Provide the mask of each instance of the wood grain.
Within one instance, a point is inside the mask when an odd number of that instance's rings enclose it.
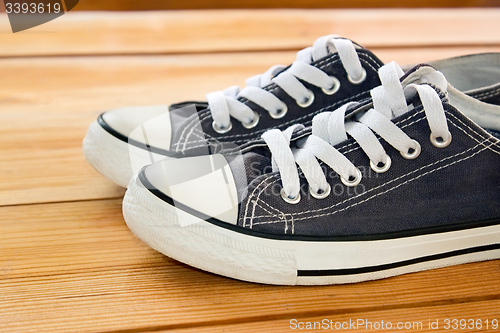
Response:
[[[433,307],[456,305],[445,311],[434,310],[435,316],[460,315],[460,303],[484,304],[476,311],[484,315],[498,315],[500,272],[499,261],[493,261],[463,265],[352,285],[313,287],[277,287],[242,282],[199,271],[167,258],[151,249],[136,239],[126,226],[121,215],[121,199],[7,207],[0,207],[0,232],[2,236],[0,278],[0,313],[2,328],[6,331],[49,331],[53,332],[76,331],[84,332],[133,329],[142,331],[149,330],[212,326],[254,322],[273,321],[271,328],[277,328],[291,318],[323,317],[346,318],[362,315],[368,318],[412,318],[413,314],[423,317]],[[241,330],[250,330],[251,325]]]
[[[334,33],[354,40],[369,47],[461,46],[482,45],[500,45],[499,27],[500,7],[490,9],[406,10],[402,9],[386,10],[261,10],[165,11],[137,13],[133,12],[71,12],[55,20],[26,31],[12,34],[6,14],[0,14],[0,56],[66,55],[183,53],[288,50],[296,50],[309,46],[320,36]]]

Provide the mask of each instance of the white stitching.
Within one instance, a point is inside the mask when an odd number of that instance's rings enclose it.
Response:
[[[271,184],[278,180],[278,174],[270,177],[264,177],[259,184],[256,185],[258,186],[255,186],[252,192],[248,197],[247,202],[245,206],[245,211],[243,219],[243,226],[245,226],[245,222],[247,217],[248,211],[248,206],[252,198],[259,187],[267,181],[270,180],[272,180],[273,177],[277,178],[273,182],[269,183]]]
[[[193,115],[193,120],[192,118],[191,122],[186,125],[181,133],[181,135],[179,138],[177,143],[175,144],[177,145],[181,142],[184,136],[185,131],[189,129],[191,125],[197,121],[201,122],[202,121],[201,117],[204,113],[208,113],[210,111],[206,110],[204,111],[203,111],[198,114]]]
[[[470,96],[477,99],[485,97],[490,97],[500,92],[500,87],[498,87],[493,90],[485,92],[478,94],[473,94]]]
[[[462,121],[453,114],[448,111],[445,110],[445,112],[459,122],[464,126],[483,140],[482,142],[475,138],[470,135],[469,133],[459,126],[455,124],[450,120],[450,124],[451,123],[456,126],[455,127],[459,129],[468,136],[475,141],[484,146],[484,142],[488,141],[491,139],[495,140],[494,145],[495,148],[500,148],[500,147],[495,146],[500,142],[500,140],[499,140],[488,133],[485,134],[489,135],[486,137],[469,126]],[[493,149],[492,148],[490,144],[489,149],[492,151],[498,154],[500,154],[500,152]]]
[[[264,208],[259,205],[260,196],[268,187],[278,181],[279,177],[272,182],[269,183],[264,187],[262,189],[258,194],[253,202],[252,216],[253,216],[255,212],[255,208],[257,205],[262,208]],[[279,214],[283,214],[279,209],[272,207],[266,203],[266,205],[270,208],[274,210]],[[251,216],[250,221],[250,228],[254,227],[253,226],[253,219]],[[266,211],[267,211],[270,213],[267,209]],[[261,201],[264,203],[266,202]]]
[[[254,218],[252,212],[252,217],[249,217],[247,213],[248,211],[248,205],[251,200],[250,199],[255,196],[255,193],[258,187],[260,187],[267,179],[271,180],[273,178],[272,177],[276,177],[276,179],[268,184],[266,187],[257,194],[256,199],[254,204],[258,204],[258,200],[260,200],[260,195],[261,195],[266,188],[270,185],[273,184],[280,179],[278,174],[276,174],[270,178],[264,178],[254,189],[250,195],[246,206],[245,213],[243,217],[244,222],[243,222],[245,227],[246,219],[250,218]],[[416,113],[410,117],[406,118],[402,120],[397,123],[398,124],[402,123],[424,112],[424,110],[421,110]],[[339,151],[344,148],[352,145],[356,143],[354,142],[341,147],[339,147]],[[265,201],[261,200],[265,205],[274,210],[275,208],[266,203]],[[408,126],[416,122],[417,121],[415,121],[410,124],[406,126]],[[352,151],[360,148],[358,147],[350,151]],[[426,118],[424,118],[419,119],[422,120]],[[252,224],[252,221],[249,222]],[[343,152],[344,154],[347,152]],[[258,206],[262,207],[261,205]]]
[[[408,121],[424,112],[424,110],[420,110],[413,115],[407,118],[403,119],[396,123],[394,124],[398,125]],[[345,154],[346,153],[353,151],[359,148],[359,147],[352,150],[346,151],[341,151],[341,150],[356,144],[356,142],[352,142],[339,147],[338,146],[338,150]],[[187,149],[193,149],[207,146],[203,144],[202,145],[192,146]],[[421,119],[408,124],[402,126],[402,128],[404,128],[413,124],[425,118],[421,118]],[[236,143],[242,141],[246,141],[244,140],[236,140],[238,141],[233,141],[233,143]],[[244,148],[244,144],[237,148],[239,149]],[[189,141],[192,143],[197,142],[201,142],[201,140],[197,141]],[[321,110],[317,112],[319,112],[323,110],[322,108]],[[232,150],[228,150],[229,153]],[[202,141],[205,142],[207,141]]]
[[[379,188],[396,181],[401,179],[413,173],[415,173],[422,170],[423,169],[427,168],[444,161],[448,159],[451,159],[460,155],[464,154],[473,149],[474,149],[480,145],[479,143],[478,145],[477,145],[466,150],[462,152],[452,156],[449,156],[445,158],[432,163],[422,167],[418,169],[402,175],[385,183],[380,185],[365,192],[354,197],[345,200],[332,206],[328,207],[326,207],[316,210],[305,211],[297,213],[298,214],[304,214],[311,213],[317,211],[326,210],[342,204],[348,201],[355,199]]]

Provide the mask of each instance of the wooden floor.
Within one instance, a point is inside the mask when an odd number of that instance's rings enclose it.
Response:
[[[500,319],[500,261],[474,263],[359,284],[321,287],[279,287],[245,283],[196,270],[161,255],[140,242],[126,227],[121,212],[121,201],[124,191],[101,176],[88,165],[82,156],[81,143],[89,124],[103,111],[121,106],[168,103],[204,97],[205,93],[236,84],[243,85],[245,78],[264,71],[273,64],[292,62],[297,50],[311,44],[318,36],[334,33],[348,37],[370,48],[384,60],[406,64],[477,52],[500,51],[500,9],[464,10],[324,10],[212,11],[136,13],[72,13],[28,31],[12,34],[5,14],[0,15],[0,332],[183,332],[273,332],[290,331],[290,319],[305,322],[326,319],[338,322],[361,319],[373,322],[423,322],[423,331],[428,331],[429,319],[444,329],[445,319],[482,319],[484,332],[486,320]]]

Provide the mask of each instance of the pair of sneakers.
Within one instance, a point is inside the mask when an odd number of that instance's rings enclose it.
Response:
[[[404,72],[395,62],[385,65],[369,51],[347,39],[326,35],[297,54],[297,60],[290,66],[274,66],[265,73],[249,79],[244,90],[235,87],[207,95],[207,102],[187,102],[176,105],[118,109],[104,113],[90,127],[84,142],[84,157],[101,173],[119,185],[128,186],[123,203],[123,213],[128,226],[139,238],[155,249],[173,258],[203,270],[246,281],[287,285],[310,285],[357,282],[468,262],[495,259],[500,257],[500,99],[500,55],[484,54],[449,59],[415,67]]]

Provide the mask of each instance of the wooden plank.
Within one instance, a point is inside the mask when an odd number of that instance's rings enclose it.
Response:
[[[388,310],[387,319],[404,315],[396,309],[405,309],[406,313],[419,313],[418,308],[495,300],[500,298],[498,287],[500,282],[499,261],[493,261],[456,266],[359,284],[310,287],[279,287],[242,282],[203,272],[164,257],[137,240],[128,230],[121,216],[120,200],[101,200],[87,202],[1,207],[0,234],[2,238],[0,250],[0,330],[7,332],[46,332],[131,330],[146,331],[165,329],[213,326],[274,320],[281,322],[294,318],[326,317],[341,318],[374,313],[366,318],[376,318],[376,313]],[[484,314],[496,315],[491,306],[483,306]],[[450,314],[468,314],[457,311]]]
[[[112,108],[133,105],[162,104],[188,99],[203,99],[205,93],[237,84],[243,85],[246,78],[260,72],[277,63],[289,64],[295,58],[295,52],[262,52],[258,53],[246,53],[157,56],[44,58],[34,59],[4,59],[0,60],[0,106],[0,179],[0,205],[112,198],[123,196],[123,190],[103,178],[86,163],[81,152],[81,142],[89,125],[101,112]],[[374,49],[384,61],[396,60],[401,63],[411,63],[475,52],[500,51],[500,47],[479,47],[473,48]]]
[[[472,302],[448,305],[435,305],[426,307],[402,308],[361,313],[338,313],[324,314],[323,316],[299,318],[291,316],[285,319],[221,325],[207,326],[203,327],[203,332],[207,333],[214,332],[231,332],[235,333],[242,332],[289,332],[293,330],[302,331],[312,331],[304,329],[309,325],[314,328],[316,322],[317,331],[324,330],[335,330],[340,331],[357,330],[365,332],[375,332],[395,330],[400,326],[403,330],[417,332],[460,331],[463,326],[463,331],[474,332],[495,331],[494,327],[500,327],[500,300]],[[170,329],[168,332],[180,333],[199,332],[200,327]],[[457,324],[452,320],[458,319]],[[162,330],[157,333],[167,332]],[[461,320],[466,320],[462,324]]]
[[[100,54],[124,54],[189,53],[230,51],[294,50],[309,46],[319,36],[335,33],[350,38],[369,47],[398,47],[468,45],[500,45],[500,37],[497,33],[499,26],[500,8],[489,9],[417,10],[396,9],[392,10],[266,10],[159,11],[155,12],[71,12],[55,20],[26,31],[12,35],[6,14],[0,14],[0,56],[73,55]]]

